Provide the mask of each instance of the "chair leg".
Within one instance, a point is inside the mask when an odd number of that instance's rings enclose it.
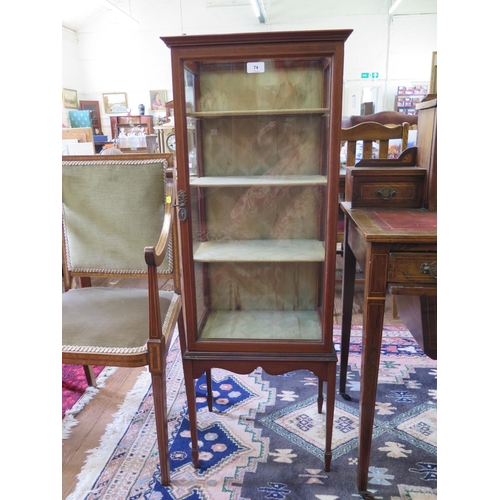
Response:
[[[92,366],[88,365],[83,365],[84,370],[88,386],[97,387],[97,385],[94,371]]]
[[[91,287],[91,278],[89,277],[80,277],[79,282],[80,280],[80,287],[83,288],[87,287]]]
[[[156,363],[150,364],[149,369],[151,373],[153,398],[156,424],[161,480],[162,486],[168,486],[170,479],[168,440],[168,433],[166,372],[166,354],[165,343],[150,341],[148,348],[151,353],[159,349],[158,356],[153,356],[160,366],[156,366]]]

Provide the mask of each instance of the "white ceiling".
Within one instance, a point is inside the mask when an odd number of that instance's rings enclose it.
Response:
[[[133,18],[131,11],[130,0],[64,0],[61,2],[62,18],[62,25],[76,32],[83,28],[87,23],[108,12],[113,10],[121,13]],[[399,15],[436,12],[437,0],[403,0],[398,6],[395,13]],[[379,8],[388,9],[390,5],[397,2],[397,0],[360,0],[354,3],[350,0],[337,0],[336,4],[339,9],[349,10],[356,9]],[[206,7],[234,7],[248,4],[251,0],[205,0]],[[281,3],[286,3],[282,0],[261,0],[267,9],[272,5],[276,6]],[[191,0],[184,0],[188,2]]]
[[[78,31],[88,22],[111,10],[118,10],[129,15],[130,9],[128,0],[64,0],[61,2],[62,14],[62,25],[74,31]]]

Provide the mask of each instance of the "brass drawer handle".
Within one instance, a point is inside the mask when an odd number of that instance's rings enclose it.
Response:
[[[435,261],[431,263],[422,263],[420,267],[420,271],[424,274],[430,274],[433,278],[437,279],[437,261]]]
[[[383,187],[376,190],[375,193],[382,198],[382,199],[387,200],[391,199],[393,196],[397,194],[397,190],[394,188],[387,187]]]

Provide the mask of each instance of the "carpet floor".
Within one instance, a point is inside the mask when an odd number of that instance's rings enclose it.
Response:
[[[64,418],[68,410],[70,410],[84,394],[88,387],[83,367],[80,365],[62,364],[62,418]],[[104,368],[101,366],[92,367],[97,378]]]
[[[325,474],[323,460],[324,434],[324,414],[317,414],[317,379],[311,372],[300,370],[281,376],[270,376],[259,369],[248,375],[238,375],[222,370],[213,370],[214,412],[207,412],[204,376],[197,383],[198,424],[200,445],[200,469],[193,469],[190,452],[190,437],[180,351],[177,340],[172,346],[168,356],[168,391],[171,485],[166,488],[159,481],[158,453],[149,373],[143,372],[106,431],[98,448],[88,452],[88,459],[79,476],[77,487],[67,500],[127,499],[240,500],[282,499],[287,500],[346,500],[360,497],[356,487],[361,327],[353,327],[349,362],[348,391],[352,398],[349,402],[337,397],[335,407],[332,466],[330,472]],[[385,327],[383,341],[369,477],[369,489],[378,500],[437,500],[437,363],[424,355],[404,326]],[[335,329],[335,344],[339,347],[340,330]]]
[[[71,433],[71,429],[77,424],[76,416],[91,400],[95,395],[99,389],[103,387],[108,377],[116,371],[116,367],[93,367],[96,378],[97,387],[89,387],[87,383],[83,367],[80,365],[62,364],[62,438],[67,439]]]

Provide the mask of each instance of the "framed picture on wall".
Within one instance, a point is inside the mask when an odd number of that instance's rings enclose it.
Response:
[[[122,113],[127,112],[127,93],[107,93],[103,95],[103,101],[105,113],[109,114],[118,113]]]
[[[150,95],[151,111],[155,111],[159,110],[164,111],[166,110],[167,94],[167,90],[150,90]]]
[[[78,109],[77,91],[75,90],[67,89],[63,88],[62,93],[63,107],[66,108],[74,109]]]

